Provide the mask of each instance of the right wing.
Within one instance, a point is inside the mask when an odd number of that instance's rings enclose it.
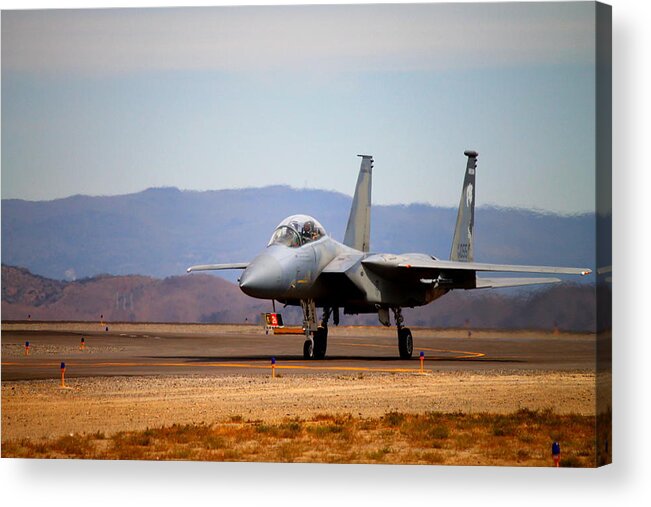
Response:
[[[376,254],[361,260],[363,264],[375,269],[418,270],[437,272],[463,272],[474,271],[507,272],[541,273],[558,274],[586,275],[592,273],[589,268],[558,267],[550,266],[510,265],[470,262],[448,261],[436,259],[424,254],[404,254],[400,255]]]
[[[196,271],[218,270],[235,269],[245,269],[249,263],[226,263],[222,264],[218,264],[198,265],[187,268],[188,273]]]
[[[376,254],[367,257],[361,261],[363,265],[387,278],[418,283],[433,284],[437,286],[451,289],[458,288],[470,289],[475,288],[487,288],[508,287],[559,282],[559,278],[501,278],[483,279],[475,276],[477,272],[499,272],[584,275],[591,273],[591,269],[566,267],[544,266],[512,265],[438,260],[425,254],[404,254],[400,255]]]
[[[562,281],[558,278],[498,278],[490,279],[477,277],[476,280],[476,284],[475,288],[479,289],[482,288],[495,288],[516,287],[529,285],[548,284],[561,282]]]

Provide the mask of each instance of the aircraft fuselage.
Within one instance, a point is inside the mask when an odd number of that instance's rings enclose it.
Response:
[[[277,300],[285,304],[299,305],[301,300],[313,299],[318,307],[342,307],[345,313],[359,313],[376,312],[379,307],[411,307],[424,305],[447,293],[446,289],[434,289],[429,285],[421,283],[409,284],[383,276],[360,262],[371,255],[346,246],[325,235],[319,240],[294,248],[280,244],[272,244],[252,260],[241,276],[239,284],[242,291],[252,297]],[[328,267],[332,267],[333,260],[337,269],[328,273]]]

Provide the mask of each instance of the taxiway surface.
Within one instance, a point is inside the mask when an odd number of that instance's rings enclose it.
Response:
[[[145,325],[112,326],[108,332],[96,325],[94,330],[64,329],[60,325],[47,330],[28,326],[18,329],[2,325],[2,381],[57,378],[60,374],[60,363],[65,361],[67,378],[126,375],[131,376],[166,375],[231,375],[235,374],[269,375],[271,357],[276,359],[276,370],[284,375],[302,375],[353,372],[401,373],[419,369],[419,351],[425,354],[425,369],[432,371],[477,371],[496,370],[515,373],[527,370],[557,371],[594,370],[597,338],[590,334],[557,334],[537,332],[476,332],[469,336],[466,330],[451,331],[422,329],[412,329],[414,337],[414,358],[407,361],[398,359],[397,340],[392,331],[381,328],[358,328],[352,327],[330,328],[327,357],[323,360],[304,360],[301,354],[303,339],[300,335],[266,335],[255,327],[197,326],[188,331],[186,327]],[[29,356],[25,354],[25,342],[30,342]],[[85,349],[80,348],[82,336],[85,342]]]

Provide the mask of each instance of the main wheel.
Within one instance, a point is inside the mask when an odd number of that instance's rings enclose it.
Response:
[[[411,332],[409,328],[401,328],[398,333],[399,349],[400,359],[409,359],[412,357],[413,349],[413,340]]]
[[[313,356],[313,342],[309,339],[304,342],[303,351],[303,355],[304,359],[311,359]]]
[[[327,344],[327,336],[328,332],[327,327],[319,327],[314,335],[314,358],[319,359],[324,359],[326,354]]]

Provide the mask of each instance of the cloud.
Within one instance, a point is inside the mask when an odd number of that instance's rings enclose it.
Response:
[[[2,17],[2,70],[41,73],[78,73],[96,75],[175,70],[262,71],[382,71],[391,70],[412,71],[478,67],[547,64],[592,64],[594,59],[594,5],[590,3],[443,4],[247,7],[4,11]]]

